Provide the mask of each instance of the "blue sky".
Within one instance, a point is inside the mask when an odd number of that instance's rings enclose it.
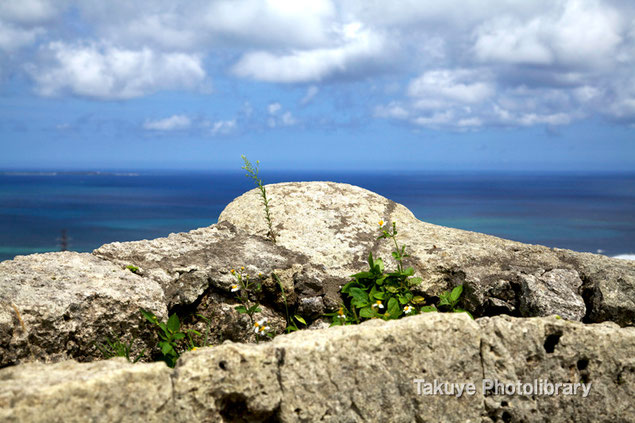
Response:
[[[544,0],[348,1],[310,0],[134,1],[8,0],[0,4],[0,169],[237,169],[242,153],[275,169],[333,169],[635,171],[635,2],[624,0]]]

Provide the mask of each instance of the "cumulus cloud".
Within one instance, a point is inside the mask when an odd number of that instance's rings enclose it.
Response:
[[[386,99],[371,105],[377,117],[427,126],[473,129],[489,125],[561,125],[589,116],[603,116],[618,122],[635,123],[635,91],[632,77],[635,66],[635,4],[619,0],[543,0],[521,1],[497,0],[394,1],[342,0],[213,0],[153,0],[96,2],[72,0],[25,0],[0,2],[0,69],[5,73],[26,67],[41,95],[70,94],[98,99],[119,100],[147,95],[161,90],[200,89],[209,75],[215,73],[259,81],[286,84],[310,84],[299,105],[308,104],[322,88],[322,84],[333,82],[375,84],[379,71],[404,91],[385,93]],[[282,109],[273,120],[274,125],[284,125]],[[26,60],[19,54],[29,55],[32,50],[39,52]],[[77,26],[67,25],[67,19],[77,20]],[[290,114],[286,122],[298,121]]]
[[[376,58],[385,54],[385,44],[382,36],[366,28],[358,21],[341,26],[337,31],[339,38],[337,45],[331,47],[300,50],[294,50],[288,53],[277,54],[266,51],[256,51],[245,54],[233,67],[233,71],[236,75],[262,81],[288,83],[319,81],[335,75],[353,72],[370,63]]]
[[[518,17],[508,16],[490,19],[475,29],[476,39],[474,49],[477,57],[482,61],[495,61],[518,64],[543,65],[559,64],[563,65],[610,66],[616,54],[616,49],[621,41],[624,23],[616,11],[595,1],[568,0],[558,13],[539,15],[525,21]]]
[[[67,6],[67,0],[21,0],[19,1],[5,1],[0,3],[0,19],[13,22],[27,24],[38,24],[50,20],[59,14],[60,9]]]
[[[164,131],[169,131],[173,130],[186,129],[190,127],[192,122],[190,118],[185,115],[174,115],[167,118],[156,120],[147,120],[143,125],[144,128],[149,130]]]
[[[31,44],[35,41],[37,36],[42,34],[44,30],[40,28],[27,29],[23,29],[4,22],[0,21],[0,50],[3,50],[7,52],[13,51]]]
[[[102,99],[128,99],[145,95],[164,89],[193,89],[202,84],[206,76],[201,60],[197,55],[178,53],[158,53],[149,49],[129,50],[107,45],[102,46],[95,43],[69,44],[61,42],[52,42],[41,48],[41,54],[44,60],[27,68],[36,83],[40,95],[49,96],[66,93]]]

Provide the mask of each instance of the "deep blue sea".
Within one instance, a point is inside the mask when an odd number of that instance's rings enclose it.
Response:
[[[406,206],[421,220],[445,226],[486,233],[523,242],[590,252],[600,252],[610,256],[635,253],[635,174],[429,173],[395,173],[261,172],[264,183],[295,181],[324,180],[349,183],[369,189]],[[209,225],[216,222],[219,214],[231,200],[254,186],[241,171],[221,173],[171,172],[134,172],[93,174],[62,172],[34,173],[0,172],[0,260],[10,259],[16,255],[59,250],[62,230],[66,230],[69,250],[90,251],[107,242],[150,239]]]

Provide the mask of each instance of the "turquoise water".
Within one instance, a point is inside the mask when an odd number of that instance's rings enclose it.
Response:
[[[405,205],[421,220],[446,226],[486,233],[523,242],[613,255],[635,253],[635,174],[584,174],[386,173],[262,172],[265,183],[291,181],[326,180],[349,183],[364,187]],[[35,174],[0,173],[0,260],[9,259],[16,255],[59,250],[61,231],[65,229],[69,239],[69,250],[90,251],[107,242],[149,239],[213,224],[227,203],[253,186],[241,171],[223,173],[163,172],[139,172],[134,175],[106,173],[100,174],[59,173]]]

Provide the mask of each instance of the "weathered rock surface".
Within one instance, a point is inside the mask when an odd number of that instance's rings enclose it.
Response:
[[[236,228],[226,221],[218,224],[184,233],[172,234],[165,238],[128,242],[117,242],[104,245],[92,253],[97,256],[123,266],[132,265],[140,267],[143,276],[156,280],[163,287],[168,307],[194,303],[210,286],[221,292],[229,293],[235,279],[229,271],[245,266],[245,272],[254,277],[261,273],[269,276],[272,271],[290,269],[295,265],[307,264],[307,257],[290,251],[283,247],[274,245],[263,237],[251,235]]]
[[[245,421],[420,422],[487,422],[491,421],[562,422],[634,421],[635,413],[632,400],[635,394],[635,328],[623,328],[611,323],[586,325],[552,318],[522,319],[504,316],[471,321],[463,314],[429,313],[388,322],[372,321],[360,325],[292,333],[258,345],[225,344],[188,353],[183,356],[173,371],[159,363],[131,365],[119,359],[96,363],[27,364],[0,370],[0,420],[10,422],[136,421],[215,422]],[[482,384],[483,379],[498,379],[504,382],[530,381],[535,378],[560,383],[584,381],[592,384],[589,396],[575,395],[483,395]],[[475,383],[475,395],[418,395],[414,379],[454,383]]]
[[[324,266],[321,280],[327,293],[326,305],[337,300],[339,285],[348,281],[350,275],[364,269],[369,250],[386,262],[388,268],[395,268],[396,264],[391,256],[392,245],[385,240],[377,240],[379,219],[397,223],[399,242],[406,245],[411,256],[406,260],[423,279],[421,290],[428,298],[434,298],[442,291],[460,284],[465,284],[466,307],[478,316],[504,313],[519,316],[541,316],[556,313],[572,319],[594,322],[610,320],[622,325],[635,324],[635,263],[601,256],[520,243],[482,234],[438,226],[417,220],[408,209],[379,195],[355,186],[328,182],[303,182],[267,185],[273,222],[279,245],[307,257],[310,264]],[[235,199],[220,215],[219,221],[226,221],[253,234],[265,236],[268,231],[263,215],[261,201],[257,190],[252,190]]]
[[[268,323],[277,334],[283,332],[286,325],[283,303],[280,296],[280,289],[270,276],[275,272],[283,283],[289,302],[296,301],[294,276],[301,273],[308,259],[302,255],[273,244],[265,238],[248,234],[227,222],[222,223],[184,233],[172,234],[167,237],[140,241],[107,244],[94,251],[94,255],[122,266],[131,265],[138,266],[142,275],[159,283],[163,288],[168,308],[175,311],[186,310],[188,315],[201,313],[210,319],[210,339],[214,343],[229,339],[235,341],[255,341],[255,335],[248,327],[250,323],[248,317],[235,311],[236,297],[231,291],[231,287],[237,281],[230,271],[244,266],[244,272],[251,275],[251,279],[262,285],[263,291],[258,299],[264,305],[259,317],[268,318]],[[185,319],[186,327],[203,332],[208,329],[202,322],[197,323],[192,319]]]
[[[124,358],[115,358],[111,360],[91,363],[78,363],[74,361],[66,361],[53,364],[31,363],[0,370],[0,422],[116,422],[169,422],[171,414],[172,390],[171,370],[163,363],[147,363],[135,365],[128,363]]]
[[[83,361],[102,357],[94,343],[104,343],[106,338],[116,335],[128,340],[138,338],[135,351],[154,346],[139,312],[139,308],[150,310],[163,319],[167,312],[161,287],[153,280],[141,277],[124,268],[86,253],[60,252],[17,257],[13,260],[0,262],[0,367],[24,361],[57,361],[73,358]]]
[[[490,417],[499,421],[597,421],[626,422],[635,421],[635,328],[620,328],[617,324],[585,325],[557,319],[526,319],[520,320],[502,316],[494,318],[484,318],[477,321],[481,329],[481,352],[483,372],[486,378],[495,379],[505,384],[530,383],[534,380],[548,380],[552,383],[592,383],[589,394],[586,398],[581,395],[528,396],[524,395],[498,395],[485,397],[485,408]]]

